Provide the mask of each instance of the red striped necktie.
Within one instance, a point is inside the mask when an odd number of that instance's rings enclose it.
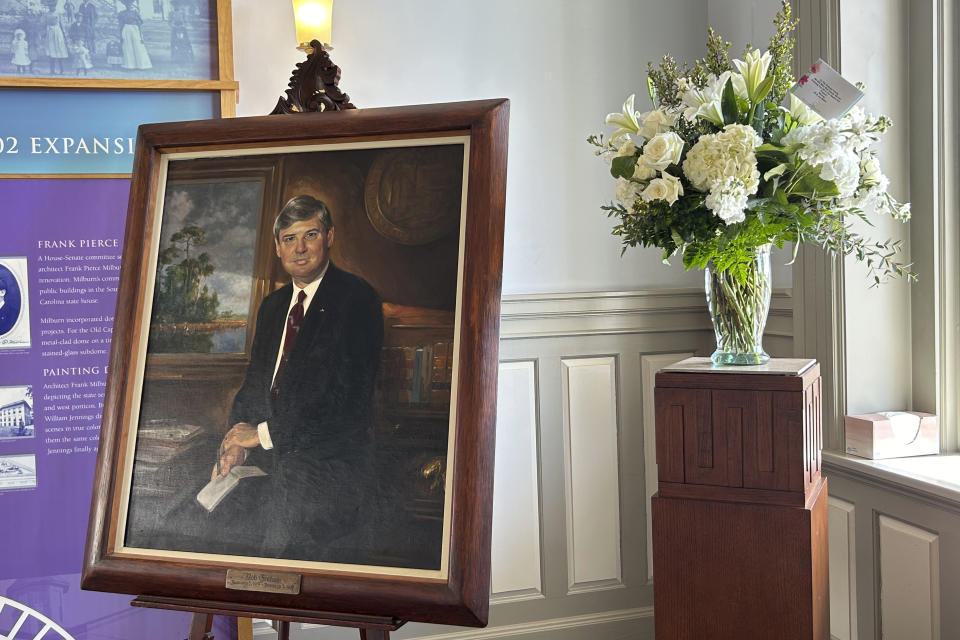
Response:
[[[276,399],[280,379],[292,352],[294,343],[297,337],[304,315],[304,307],[303,303],[306,298],[306,293],[301,289],[298,295],[296,304],[291,308],[287,317],[284,341],[282,353],[280,361],[271,389],[271,393],[274,399]]]

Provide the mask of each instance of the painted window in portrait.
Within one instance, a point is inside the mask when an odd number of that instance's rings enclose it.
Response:
[[[122,546],[127,554],[159,552],[277,560],[415,576],[443,576],[451,517],[448,463],[456,427],[451,396],[457,374],[458,300],[463,244],[468,139],[462,136],[289,148],[271,154],[170,158],[157,221],[146,364],[142,379],[136,437],[127,453],[132,461]],[[222,462],[228,434],[242,424],[255,430],[257,439],[227,471]],[[292,334],[294,290],[314,288]]]
[[[27,261],[25,257],[0,257],[0,349],[18,349],[27,348],[31,346],[29,311],[29,297],[27,273]]]
[[[167,80],[211,80],[218,79],[217,0],[0,0],[0,75],[13,78],[150,79]]]
[[[253,291],[256,250],[255,244],[263,203],[264,184],[262,180],[238,180],[234,181],[170,181],[165,197],[148,354],[185,353],[245,353]]]
[[[0,440],[16,440],[35,437],[34,419],[34,403],[31,385],[21,385],[0,387]]]

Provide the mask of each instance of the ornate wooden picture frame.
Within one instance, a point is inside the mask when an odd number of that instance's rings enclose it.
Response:
[[[460,103],[146,125],[139,129],[82,584],[87,589],[128,593],[175,608],[240,611],[259,617],[353,620],[419,621],[476,626],[487,623],[500,288],[509,102],[503,99]],[[289,281],[300,284],[311,256],[308,239],[330,260],[291,335],[289,325],[296,304]],[[245,457],[221,467],[225,433],[256,422],[257,444],[244,443]],[[331,217],[286,218],[291,207],[320,200]],[[217,488],[236,474],[233,491]]]

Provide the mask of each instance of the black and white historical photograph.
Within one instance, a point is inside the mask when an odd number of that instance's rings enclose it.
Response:
[[[29,489],[36,488],[37,484],[36,458],[34,454],[22,454],[18,455],[6,455],[0,456],[0,491],[19,489]]]
[[[169,161],[157,242],[146,353],[124,547],[439,572],[444,554],[444,529],[449,525],[448,452],[452,437],[451,388],[456,376],[456,319],[466,161],[464,138],[339,145],[336,149]]]
[[[14,77],[209,80],[217,78],[218,72],[216,0],[0,0],[0,76]]]
[[[30,346],[29,296],[27,274],[27,261],[25,257],[0,257],[0,349],[11,349],[26,348]]]
[[[24,386],[6,386],[0,387],[0,440],[6,440],[35,437],[34,421],[34,403],[31,385]]]

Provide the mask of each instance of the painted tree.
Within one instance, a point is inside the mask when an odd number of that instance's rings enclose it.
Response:
[[[200,226],[188,225],[171,235],[168,246],[161,250],[158,257],[159,268],[157,278],[154,313],[155,320],[162,323],[195,322],[208,322],[217,318],[219,303],[217,292],[210,292],[205,280],[216,271],[207,252],[197,253],[199,248],[207,244],[205,232]]]

